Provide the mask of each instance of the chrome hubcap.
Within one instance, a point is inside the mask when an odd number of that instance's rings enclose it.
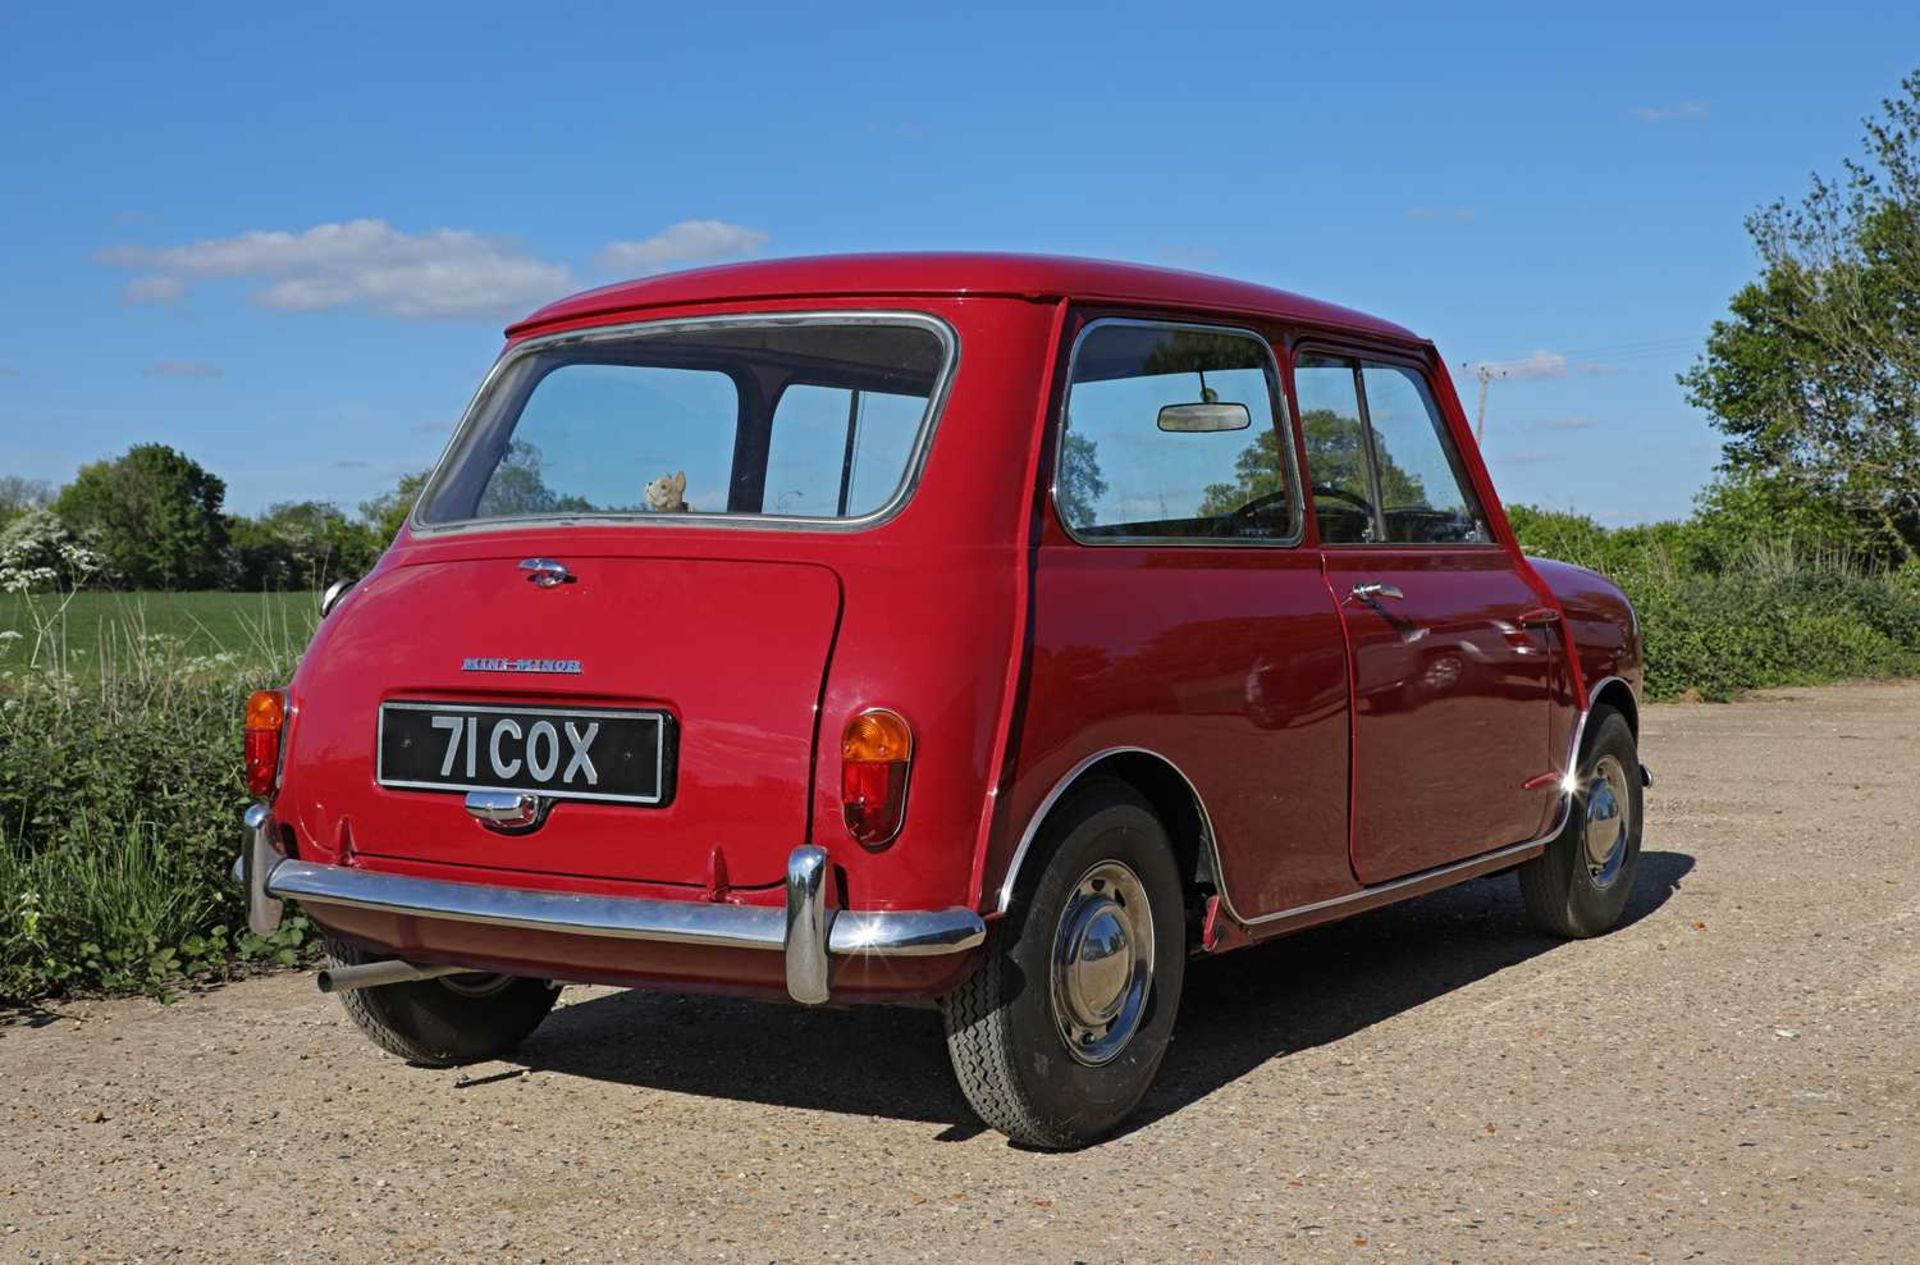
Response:
[[[1154,950],[1151,911],[1142,883],[1129,866],[1105,860],[1089,869],[1078,881],[1058,923],[1051,960],[1050,987],[1053,1011],[1062,1040],[1075,1060],[1093,1067],[1110,1061],[1125,1048],[1141,1022],[1152,980]]]
[[[1614,756],[1607,755],[1600,758],[1588,785],[1585,806],[1584,837],[1588,873],[1595,885],[1605,888],[1614,882],[1623,866],[1630,829],[1631,800],[1626,770]]]

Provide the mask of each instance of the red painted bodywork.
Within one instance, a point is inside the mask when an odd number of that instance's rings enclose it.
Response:
[[[1196,791],[1213,836],[1199,847],[1201,879],[1221,894],[1219,947],[1257,938],[1268,917],[1526,838],[1548,826],[1572,728],[1591,684],[1618,677],[1637,694],[1639,643],[1624,597],[1590,572],[1521,558],[1434,349],[1396,324],[1254,285],[1141,266],[1017,256],[896,255],[777,261],[701,270],[605,288],[555,303],[509,330],[511,341],[585,327],[724,313],[897,309],[935,315],[955,330],[960,358],[919,485],[896,517],[859,531],[792,530],[686,521],[402,531],[380,563],[323,623],[291,684],[284,773],[273,809],[302,858],[509,886],[779,904],[785,856],[803,842],[829,850],[834,904],[865,909],[1000,908],[1001,887],[1043,805],[1069,771],[1110,748],[1141,748],[1174,765]],[[1249,328],[1270,340],[1290,395],[1292,347],[1302,337],[1411,358],[1426,367],[1497,539],[1468,552],[1322,548],[1309,512],[1304,540],[1287,548],[1088,546],[1069,539],[1052,511],[1048,475],[1067,350],[1081,325],[1104,314],[1202,319]],[[682,733],[676,796],[666,808],[559,803],[541,829],[515,839],[484,831],[453,794],[378,789],[372,760],[378,702],[396,697],[641,706],[670,711]],[[780,955],[594,941],[329,912],[331,930],[422,961],[447,960],[559,978],[780,994]],[[848,718],[871,706],[896,710],[915,730],[905,825],[888,845],[862,848],[842,825],[839,735]],[[929,996],[949,990],[974,963],[962,956],[837,964],[835,993],[855,1000]],[[1395,581],[1417,597],[1395,615],[1431,628],[1422,645],[1341,597],[1358,577]],[[573,677],[477,677],[458,670],[468,654],[580,658],[586,670]],[[548,591],[523,583],[519,559],[560,557],[579,580]],[[1513,617],[1546,609],[1565,618],[1524,628]]]

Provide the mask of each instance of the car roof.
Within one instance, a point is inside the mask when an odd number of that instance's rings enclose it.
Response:
[[[730,301],[866,296],[1002,296],[1044,301],[1062,298],[1243,314],[1331,327],[1403,341],[1424,342],[1404,327],[1358,311],[1260,285],[1183,270],[1092,259],[1026,254],[953,252],[826,255],[736,263],[663,274],[594,289],[556,301],[507,328],[511,338],[549,326],[628,311]]]

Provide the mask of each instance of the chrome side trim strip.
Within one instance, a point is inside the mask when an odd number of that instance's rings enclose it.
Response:
[[[1338,896],[1264,915],[1250,921],[1246,925],[1258,925],[1286,918],[1302,918],[1345,905],[1362,902],[1377,903],[1397,891],[1416,886],[1443,882],[1453,873],[1482,869],[1508,859],[1518,862],[1538,853],[1564,824],[1566,813],[1563,807],[1554,830],[1539,838],[1488,852]]]

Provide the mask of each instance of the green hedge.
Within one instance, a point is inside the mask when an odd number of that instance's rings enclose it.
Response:
[[[1920,565],[1899,569],[1863,562],[1830,548],[1781,540],[1740,539],[1712,516],[1610,531],[1581,516],[1544,512],[1521,506],[1510,511],[1524,548],[1535,556],[1558,558],[1605,573],[1626,591],[1640,615],[1647,653],[1647,694],[1655,699],[1691,695],[1719,701],[1756,688],[1920,673]]]
[[[294,962],[305,935],[305,920],[292,920],[269,941],[245,932],[243,902],[229,875],[240,837],[239,816],[247,801],[240,765],[239,718],[248,691],[286,678],[286,664],[257,661],[248,666],[175,656],[151,642],[131,650],[108,672],[69,673],[62,665],[26,661],[21,638],[12,638],[0,660],[0,1003],[19,1003],[48,993],[96,989],[162,992],[182,979],[220,975],[252,961]]]

